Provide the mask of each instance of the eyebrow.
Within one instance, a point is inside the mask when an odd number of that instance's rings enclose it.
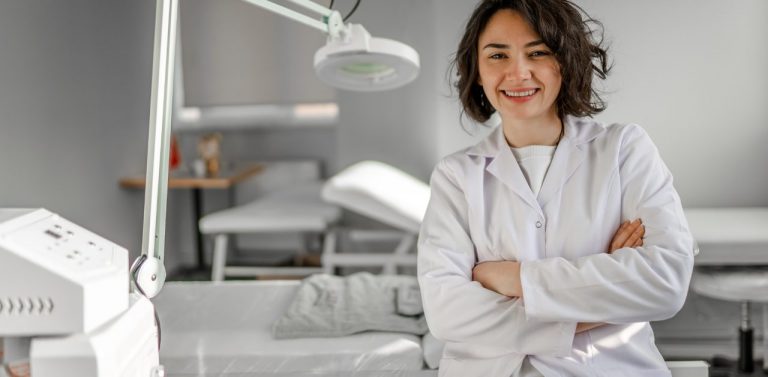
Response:
[[[498,43],[490,43],[483,47],[483,49],[491,48],[506,49],[510,48],[509,47],[509,45]],[[537,40],[530,42],[526,43],[524,47],[527,48],[535,46],[542,44],[544,44],[544,40]]]

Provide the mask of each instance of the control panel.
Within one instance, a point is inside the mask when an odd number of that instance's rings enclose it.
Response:
[[[0,336],[29,336],[54,335],[90,331],[107,322],[126,310],[128,306],[129,282],[128,251],[123,248],[60,216],[44,209],[0,209]]]

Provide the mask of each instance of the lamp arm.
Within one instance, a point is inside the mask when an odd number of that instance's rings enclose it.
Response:
[[[243,0],[243,1],[270,11],[282,16],[314,28],[328,34],[333,38],[337,38],[345,33],[345,26],[341,14],[337,11],[329,9],[309,0],[286,0],[315,12],[323,16],[323,21],[317,20],[286,7],[267,0]]]
[[[328,8],[318,4],[310,0],[286,0],[292,3],[299,5],[305,8],[313,11],[323,16],[330,16],[333,11]]]
[[[164,255],[167,188],[169,168],[169,145],[171,126],[174,74],[177,40],[178,18],[178,0],[157,0],[153,64],[151,103],[149,126],[143,236],[142,241],[142,254],[135,262],[131,270],[137,289],[150,299],[159,293],[165,281]]]

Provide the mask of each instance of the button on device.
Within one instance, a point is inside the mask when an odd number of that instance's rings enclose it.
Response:
[[[541,228],[543,224],[542,223],[541,221],[537,221],[535,225],[536,225],[537,228]]]

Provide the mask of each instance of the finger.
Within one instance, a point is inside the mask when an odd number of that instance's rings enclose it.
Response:
[[[642,222],[642,220],[638,218],[632,221],[628,224],[627,231],[633,231],[640,227],[643,227]]]
[[[626,247],[631,247],[640,240],[641,243],[642,239],[642,233],[644,228],[642,226],[638,227],[637,227],[627,240],[623,246]]]
[[[629,242],[629,239],[637,229],[638,227],[642,228],[642,224],[640,219],[637,219],[631,222],[627,222],[624,224],[625,226],[620,227],[616,234],[615,234],[608,252],[609,254],[618,249],[629,246],[634,242]]]
[[[609,246],[609,250],[608,253],[610,253],[615,250],[618,246],[618,243],[617,236],[623,233],[621,232],[626,228],[629,223],[629,221],[623,221],[612,238],[611,242]]]
[[[642,245],[643,241],[638,234],[633,234],[622,247],[637,247],[641,245]]]
[[[640,224],[641,223],[637,220],[627,223],[626,227],[619,229],[612,240],[610,252],[614,251],[626,245],[627,241]]]
[[[636,219],[631,222],[628,225],[625,229],[624,232],[627,236],[627,238],[631,237],[632,234],[638,230],[638,228],[644,228],[640,219]]]
[[[641,226],[641,233],[638,241],[636,242],[634,247],[638,247],[643,246],[644,242],[645,228],[644,226]]]

